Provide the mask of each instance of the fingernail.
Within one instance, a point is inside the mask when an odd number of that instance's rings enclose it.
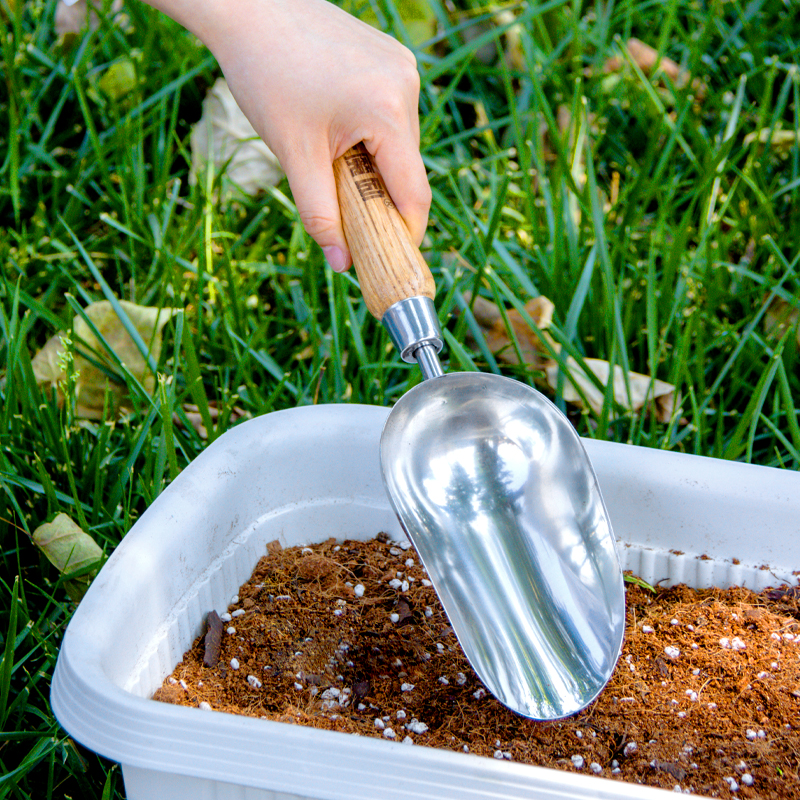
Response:
[[[336,272],[344,272],[347,267],[347,263],[345,255],[341,248],[337,246],[322,247],[325,258],[330,267]]]

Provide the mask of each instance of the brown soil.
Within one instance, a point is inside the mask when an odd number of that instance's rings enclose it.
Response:
[[[800,796],[800,590],[785,587],[756,594],[741,588],[696,591],[683,586],[653,591],[628,583],[626,637],[620,661],[605,691],[588,709],[565,721],[538,723],[514,715],[487,693],[467,662],[413,550],[380,536],[368,543],[350,541],[283,550],[274,542],[231,604],[215,634],[215,613],[209,614],[210,635],[199,638],[154,696],[159,700],[364,735],[506,759],[711,796],[786,800]]]

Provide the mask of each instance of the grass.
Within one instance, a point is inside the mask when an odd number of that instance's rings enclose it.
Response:
[[[556,390],[544,389],[588,436],[791,469],[800,467],[798,337],[800,232],[800,21],[780,0],[565,2],[490,4],[469,0],[452,5],[429,0],[437,32],[407,28],[393,0],[363,3],[384,28],[416,48],[422,79],[421,114],[424,156],[435,196],[426,252],[438,284],[437,306],[447,334],[447,368],[499,371],[542,386],[540,367],[508,363],[490,348],[472,313],[478,296],[504,304],[509,349],[521,347],[507,313],[515,310],[535,330],[524,304],[541,293],[554,302],[553,355],[563,367]],[[244,413],[254,415],[301,404],[340,402],[389,405],[419,378],[390,351],[387,336],[365,311],[353,275],[334,276],[302,229],[285,184],[256,199],[225,204],[214,200],[215,174],[191,186],[187,178],[189,125],[199,118],[201,99],[219,73],[214,61],[198,43],[141,3],[126,6],[127,24],[120,26],[104,6],[98,29],[56,41],[53,0],[0,0],[3,21],[0,110],[0,654],[0,798],[124,797],[119,770],[74,743],[54,719],[48,703],[49,680],[72,607],[58,576],[29,539],[35,527],[66,512],[109,553],[141,513],[183,467]],[[59,403],[54,392],[36,385],[31,358],[57,330],[69,331],[88,303],[104,299],[180,309],[166,328],[151,397],[103,339],[94,353],[75,340],[66,353],[68,383],[77,354],[96,361],[129,392],[128,411],[117,417],[108,400],[102,419],[80,419],[74,402]],[[669,419],[629,412],[606,391],[599,411],[576,411],[562,397],[574,374],[576,364],[591,356],[674,384],[679,399]],[[624,47],[631,36],[647,42],[691,74],[689,85],[644,71]],[[133,86],[120,98],[108,83],[115,70],[133,71]],[[193,404],[209,435],[203,439],[187,415]],[[778,308],[785,310],[787,326],[766,326]],[[603,70],[613,56],[620,69]]]

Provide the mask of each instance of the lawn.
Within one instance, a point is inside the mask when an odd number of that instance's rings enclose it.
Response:
[[[605,3],[372,0],[348,5],[415,48],[421,75],[422,150],[435,197],[424,252],[437,283],[436,305],[446,333],[445,368],[501,372],[538,387],[567,413],[581,435],[790,469],[800,467],[800,341],[800,16],[782,0],[621,0]],[[31,539],[37,527],[65,513],[108,554],[157,495],[210,442],[241,419],[312,402],[389,405],[420,377],[392,351],[387,336],[363,305],[353,272],[335,276],[301,226],[285,181],[251,196],[225,192],[225,166],[204,168],[190,181],[191,133],[207,91],[221,74],[209,51],[169,20],[133,0],[119,13],[101,3],[96,25],[58,36],[54,0],[0,0],[0,221],[0,798],[123,798],[120,772],[70,739],[53,718],[48,699],[50,677],[76,593]],[[138,325],[141,306],[162,311],[160,335]]]

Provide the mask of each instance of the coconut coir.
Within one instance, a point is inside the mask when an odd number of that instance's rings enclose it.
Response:
[[[710,796],[786,800],[800,796],[800,591],[784,586],[757,594],[743,588],[695,590],[682,586],[655,590],[628,583],[626,634],[621,658],[606,689],[590,707],[567,720],[543,723],[526,720],[507,710],[487,692],[469,666],[414,550],[383,535],[367,542],[330,540],[310,547],[283,549],[274,542],[220,620],[209,614],[210,635],[199,637],[153,697],[162,701],[499,758]]]

